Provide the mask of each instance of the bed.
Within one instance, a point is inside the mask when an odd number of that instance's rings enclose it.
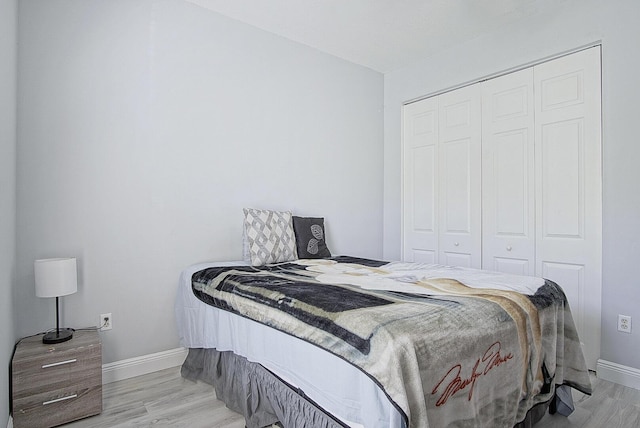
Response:
[[[566,297],[558,285],[542,278],[516,276],[478,270],[417,263],[387,262],[347,256],[308,258],[300,245],[296,254],[285,259],[196,264],[182,271],[175,307],[180,343],[190,350],[181,371],[185,378],[213,383],[217,395],[228,407],[244,415],[247,428],[265,427],[277,422],[286,427],[437,427],[456,426],[495,427],[532,426],[548,408],[572,410],[570,387],[590,395],[590,379]]]

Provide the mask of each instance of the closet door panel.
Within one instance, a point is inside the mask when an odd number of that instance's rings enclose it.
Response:
[[[593,48],[533,67],[536,96],[536,199],[539,203],[536,209],[536,274],[555,281],[566,290],[579,334],[585,346],[584,350],[588,366],[593,369],[599,356],[600,320],[602,221],[601,149],[600,108],[601,104],[600,81],[600,48]]]
[[[438,197],[438,104],[436,99],[426,99],[405,106],[403,110],[403,240],[403,260],[419,262],[436,263],[438,251],[438,217],[437,213]]]
[[[441,212],[441,222],[442,226],[441,233],[441,262],[446,265],[472,267],[474,262],[473,257],[472,210],[472,182],[471,169],[472,143],[471,138],[459,140],[447,141],[441,146],[442,172],[440,178],[442,183]]]
[[[528,189],[530,181],[528,175],[532,158],[529,154],[530,142],[530,134],[528,129],[518,129],[494,134],[493,171],[489,170],[495,180],[495,232],[497,236],[506,237],[514,236],[519,237],[526,237],[530,235],[528,222],[531,217],[528,212],[530,207]]]
[[[563,238],[566,245],[570,245],[571,240],[584,241],[585,223],[585,180],[584,145],[583,118],[571,120],[548,123],[541,127],[541,153],[542,163],[541,167],[542,197],[542,235],[544,239]]]
[[[445,233],[458,233],[467,235],[471,233],[471,177],[470,165],[471,147],[472,143],[470,139],[446,141],[441,149],[443,166],[441,178],[443,187],[442,197],[443,213],[443,224]]]
[[[443,94],[438,97],[440,118],[439,125],[439,214],[439,261],[449,265],[481,268],[481,109],[480,105],[481,101],[480,85],[476,84]]]
[[[482,82],[482,178],[483,232],[482,236],[483,268],[514,274],[533,275],[535,271],[535,258],[534,125],[533,69],[527,69]]]
[[[491,267],[485,269],[516,275],[524,275],[522,276],[530,275],[529,273],[533,268],[533,264],[530,260],[524,259],[519,259],[512,257],[505,258],[496,256],[490,258]]]

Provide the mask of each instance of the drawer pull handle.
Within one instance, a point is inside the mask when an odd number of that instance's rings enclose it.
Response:
[[[77,394],[73,394],[73,395],[66,396],[61,398],[51,400],[44,402],[43,401],[43,405],[47,405],[52,404],[58,402],[67,400],[72,399],[77,397]]]
[[[54,363],[48,364],[42,366],[42,369],[58,366],[66,364],[74,363],[78,360],[76,359],[70,359],[72,360],[68,360]]]

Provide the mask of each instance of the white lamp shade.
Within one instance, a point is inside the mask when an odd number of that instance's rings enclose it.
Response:
[[[36,296],[41,297],[57,297],[72,294],[77,291],[77,266],[75,258],[54,258],[48,259],[35,260],[34,265],[36,292]]]

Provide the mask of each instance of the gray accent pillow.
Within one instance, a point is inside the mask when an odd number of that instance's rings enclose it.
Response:
[[[296,260],[297,259],[295,238],[292,222],[292,216],[291,212],[283,212],[267,210],[251,209],[243,208],[244,216],[244,227],[249,246],[250,257],[252,266],[259,266],[267,264]]]
[[[324,222],[324,218],[304,217],[293,216],[293,226],[295,235],[298,258],[330,258],[331,254],[326,244]]]

